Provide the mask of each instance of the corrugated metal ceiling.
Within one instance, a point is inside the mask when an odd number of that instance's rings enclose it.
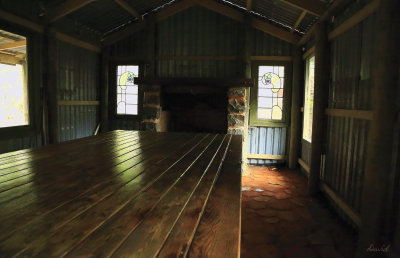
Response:
[[[135,17],[118,4],[116,0],[96,0],[74,11],[60,19],[57,23],[69,20],[77,24],[81,24],[93,30],[99,35],[105,36],[117,30],[140,19],[148,13],[154,11],[158,11],[163,8],[185,0],[120,0],[136,11],[142,17]],[[285,30],[290,31],[296,23],[304,10],[288,3],[284,0],[252,0],[252,5],[251,14]],[[0,0],[0,7],[11,10],[15,13],[28,15],[31,20],[43,20],[53,12],[65,4],[73,0],[39,0],[35,1],[21,0],[30,4],[20,6],[16,1],[12,1]],[[314,23],[318,20],[317,16],[307,13],[307,14],[296,29],[296,33],[299,35],[306,33]],[[245,13],[247,0],[213,0],[230,7]],[[323,5],[327,6],[333,2],[333,0],[319,0]]]

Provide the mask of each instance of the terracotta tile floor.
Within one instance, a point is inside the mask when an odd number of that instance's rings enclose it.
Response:
[[[298,258],[329,257],[354,257],[356,241],[356,234],[345,226],[329,208],[325,201],[307,196],[307,179],[297,171],[292,171],[285,168],[249,166],[242,175],[242,224],[241,257],[293,257]]]

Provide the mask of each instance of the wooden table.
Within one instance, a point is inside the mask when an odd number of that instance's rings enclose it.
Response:
[[[100,135],[34,149],[23,150],[0,155],[0,256],[43,257],[83,257],[87,256],[100,257],[110,256],[121,257],[185,257],[238,257],[240,253],[241,143],[241,136],[185,133],[162,133],[127,131],[114,131]]]

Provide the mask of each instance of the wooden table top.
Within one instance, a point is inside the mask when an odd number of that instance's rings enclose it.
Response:
[[[40,148],[23,150],[0,155],[0,257],[7,257],[58,257],[62,256],[73,257],[155,257],[236,257],[240,255],[241,143],[241,136],[186,133],[162,133],[127,131],[113,131],[104,134]]]

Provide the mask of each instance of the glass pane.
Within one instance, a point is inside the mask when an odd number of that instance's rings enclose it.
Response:
[[[117,101],[118,105],[117,110],[117,114],[132,114],[136,115],[138,110],[137,106],[138,102],[138,86],[134,84],[134,78],[139,76],[139,66],[133,65],[126,65],[122,66],[117,66],[117,94]]]
[[[136,105],[126,105],[126,114],[134,115],[138,114],[138,106]]]
[[[283,115],[284,79],[284,66],[259,66],[258,83],[258,113],[260,113],[256,116],[260,119],[265,119],[282,120]]]

